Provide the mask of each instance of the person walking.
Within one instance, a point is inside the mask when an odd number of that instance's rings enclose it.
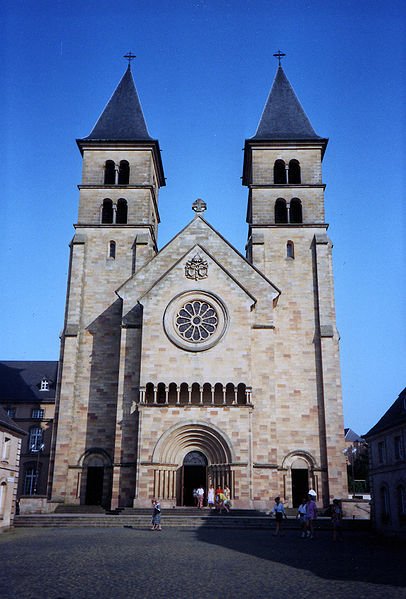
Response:
[[[333,531],[333,541],[342,540],[342,518],[343,514],[339,499],[334,499],[333,502],[331,514],[331,518]]]
[[[231,504],[231,493],[230,489],[226,484],[224,487],[224,494],[225,498],[223,504],[224,508],[225,508],[227,513],[230,512]]]
[[[207,500],[208,507],[211,509],[214,508],[215,504],[215,492],[213,484],[210,484],[208,491]]]
[[[161,509],[160,504],[158,500],[154,498],[151,502],[153,507],[152,520],[151,522],[152,524],[151,530],[156,530],[160,531],[162,530],[161,525]]]
[[[307,511],[307,501],[306,497],[304,497],[301,504],[300,504],[298,508],[297,517],[299,521],[301,533],[301,538],[305,538],[306,536],[307,521],[306,517]]]
[[[201,486],[199,486],[196,491],[197,499],[197,506],[200,511],[203,507],[204,495],[204,488]]]
[[[308,497],[306,513],[307,528],[306,537],[312,539],[314,538],[314,527],[317,516],[316,496],[317,496],[315,491],[311,489],[308,494]]]
[[[284,506],[282,502],[281,501],[279,496],[275,497],[275,503],[273,508],[272,513],[275,517],[276,523],[275,531],[272,536],[277,536],[280,534],[281,524],[282,520],[287,518],[284,508]]]

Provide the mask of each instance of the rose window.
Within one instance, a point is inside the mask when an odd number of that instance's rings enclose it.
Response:
[[[175,324],[178,334],[186,340],[198,343],[203,342],[210,338],[216,331],[219,321],[218,314],[212,305],[205,301],[195,300],[188,302],[181,307],[177,313],[175,319]]]

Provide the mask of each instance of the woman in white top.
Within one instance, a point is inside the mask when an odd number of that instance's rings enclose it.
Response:
[[[214,507],[215,501],[215,492],[213,484],[210,484],[208,491],[207,500],[208,507],[211,509]]]
[[[298,508],[297,517],[299,520],[301,531],[301,538],[305,538],[306,535],[307,521],[306,517],[307,513],[307,499],[303,498],[301,503]]]
[[[279,496],[275,498],[275,503],[272,512],[275,517],[276,522],[276,526],[274,536],[275,536],[279,535],[281,526],[281,521],[282,523],[283,518],[287,518],[284,508],[283,504],[280,500]]]

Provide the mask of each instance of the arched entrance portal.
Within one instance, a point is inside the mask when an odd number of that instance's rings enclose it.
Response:
[[[103,449],[96,449],[90,450],[84,454],[79,462],[81,467],[80,498],[80,503],[87,505],[101,505],[109,508],[111,499],[111,483],[112,473],[111,462],[109,457]]]
[[[234,474],[231,464],[236,461],[230,440],[224,432],[210,422],[188,420],[176,425],[167,430],[161,437],[155,446],[153,454],[154,474],[152,491],[155,496],[174,505],[194,505],[192,491],[195,486],[202,485],[207,493],[207,489],[210,483],[223,486],[227,484],[230,488],[232,497],[234,496]]]
[[[195,500],[193,496],[193,490],[201,486],[207,490],[207,468],[208,462],[206,457],[201,451],[190,451],[185,457],[183,461],[182,474],[182,493],[183,505],[188,506],[195,505]]]
[[[298,458],[292,462],[291,468],[292,499],[292,507],[298,507],[307,496],[308,491],[310,487],[309,478],[309,471],[307,462],[302,458]]]

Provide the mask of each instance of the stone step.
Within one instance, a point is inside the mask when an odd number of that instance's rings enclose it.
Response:
[[[95,515],[59,514],[33,514],[15,516],[14,527],[129,527],[145,529],[150,527],[151,518],[150,514],[128,515],[109,515],[99,514]],[[230,514],[224,516],[215,514],[204,516],[200,515],[190,516],[169,514],[162,517],[162,523],[164,527],[195,528],[201,527],[210,528],[239,528],[260,529],[267,530],[275,527],[275,520],[267,516],[237,516]],[[365,520],[343,520],[343,528],[352,530],[365,531],[369,530],[370,522]],[[329,518],[318,518],[317,523],[317,529],[331,530],[331,522]],[[299,529],[298,521],[294,518],[289,518],[283,522],[285,529]]]
[[[204,516],[217,515],[216,510],[204,507],[202,510],[194,507],[177,507],[173,508],[162,508],[161,513],[166,516],[168,515],[185,516]],[[115,510],[106,513],[111,513],[123,515],[151,515],[151,508],[134,508],[126,507]],[[235,516],[267,516],[268,512],[251,509],[244,509],[232,508],[231,513]],[[222,514],[227,513],[223,509]]]

